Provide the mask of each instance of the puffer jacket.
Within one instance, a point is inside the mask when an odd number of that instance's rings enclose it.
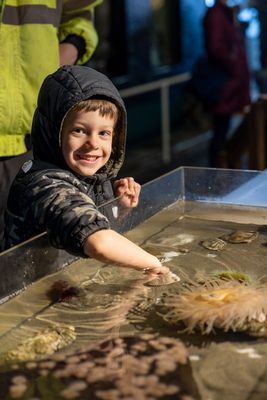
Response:
[[[41,88],[32,126],[32,137],[34,160],[30,160],[25,163],[14,181],[9,194],[6,216],[5,237],[5,249],[13,246],[42,232],[47,231],[51,244],[58,248],[62,248],[74,254],[84,257],[83,248],[85,239],[91,234],[102,229],[110,228],[110,219],[109,208],[105,209],[104,204],[114,198],[113,190],[111,181],[115,178],[123,162],[125,149],[126,125],[126,112],[124,104],[117,90],[109,79],[104,75],[88,67],[82,66],[65,66],[46,78]],[[121,109],[122,119],[120,126],[120,131],[115,134],[111,156],[107,164],[91,177],[81,177],[70,170],[63,158],[60,145],[60,136],[61,124],[66,114],[76,103],[97,95],[111,100]]]
[[[47,75],[57,70],[59,66],[59,42],[63,42],[68,36],[75,35],[84,39],[85,45],[85,51],[81,59],[77,59],[77,64],[83,64],[90,58],[96,47],[98,41],[98,37],[93,24],[93,14],[95,8],[102,0],[16,0],[0,0],[0,68],[1,74],[0,97],[0,157],[10,157],[26,152],[25,136],[30,133],[32,118],[36,105],[38,93],[42,82]]]

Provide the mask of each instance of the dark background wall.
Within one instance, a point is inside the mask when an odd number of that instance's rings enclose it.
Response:
[[[95,23],[99,34],[99,47],[89,64],[107,74],[115,83],[119,90],[187,72],[191,70],[197,58],[203,51],[202,19],[207,8],[204,0],[104,0],[101,6],[97,7]],[[128,111],[128,147],[150,144],[152,140],[160,140],[161,119],[160,108],[160,95],[158,90],[142,95],[125,99],[126,106]],[[185,109],[188,103],[186,88],[186,84],[174,85],[170,90],[170,115],[172,132],[183,129]],[[261,32],[266,34],[267,18],[265,24],[266,10],[266,0],[253,0],[253,3],[261,13],[259,18],[263,27]],[[207,125],[201,121],[196,123],[196,133]],[[263,39],[261,46],[263,58],[265,55],[267,46]],[[182,141],[187,134],[182,132],[179,136]],[[249,0],[243,0],[244,4]]]
[[[101,70],[111,76],[118,85],[122,87],[144,82],[163,76],[170,75],[188,69],[202,49],[202,19],[206,8],[204,0],[106,0],[96,10],[96,18],[95,22],[100,38],[99,45],[92,62]]]

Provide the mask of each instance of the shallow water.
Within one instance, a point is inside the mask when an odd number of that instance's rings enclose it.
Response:
[[[249,275],[253,280],[261,278],[266,274],[267,232],[263,227],[257,225],[202,219],[190,217],[178,218],[174,211],[172,221],[169,209],[166,213],[168,223],[164,224],[164,212],[162,212],[134,230],[128,235],[138,242],[146,249],[163,260],[164,265],[168,265],[171,271],[181,277],[181,281],[170,284],[157,282],[154,288],[153,282],[146,282],[147,277],[141,273],[130,269],[113,267],[108,265],[104,266],[91,260],[80,260],[59,273],[48,277],[34,284],[23,293],[0,307],[1,326],[0,331],[0,348],[1,354],[15,345],[51,323],[62,323],[74,325],[77,333],[77,339],[74,345],[105,338],[110,335],[121,335],[134,334],[136,328],[129,319],[133,321],[135,312],[141,318],[143,309],[146,316],[163,294],[179,292],[179,288],[185,277],[200,279],[202,275],[211,274],[226,270],[241,271]],[[223,250],[219,251],[208,250],[201,245],[201,241],[220,237],[236,230],[259,230],[258,237],[251,243],[232,244],[228,242]],[[51,284],[58,280],[67,280],[71,284],[80,288],[80,294],[65,302],[60,302],[50,305],[46,293]],[[149,228],[148,236],[144,238],[143,232]]]
[[[177,327],[170,326],[158,315],[157,308],[163,297],[171,293],[178,293],[184,280],[188,278],[200,280],[203,275],[212,277],[215,273],[227,270],[239,271],[249,275],[252,280],[264,279],[266,272],[267,240],[267,228],[257,224],[228,221],[218,215],[218,220],[191,216],[179,217],[174,208],[163,211],[126,235],[163,260],[164,265],[169,266],[170,270],[181,278],[181,281],[169,284],[148,282],[145,275],[134,270],[103,265],[92,260],[79,260],[60,272],[45,278],[34,284],[15,298],[0,306],[0,357],[35,333],[54,323],[63,323],[75,327],[77,338],[69,347],[74,349],[82,344],[95,342],[101,339],[132,336],[141,332],[154,332],[165,335],[181,338],[190,349],[192,362],[195,366],[195,372],[204,394],[210,395],[204,384],[211,385],[207,374],[201,374],[203,365],[210,356],[213,346],[218,345],[217,351],[222,351],[220,345],[226,346],[225,353],[234,351],[236,357],[244,357],[244,353],[237,355],[237,350],[253,344],[254,352],[258,345],[262,355],[267,353],[265,339],[252,339],[245,335],[234,333],[219,333],[207,336],[182,334],[177,331]],[[200,245],[203,240],[218,238],[235,230],[258,231],[258,237],[250,243],[232,244],[228,242],[222,251],[209,250]],[[78,296],[71,297],[68,301],[51,303],[46,292],[56,280],[65,280],[80,290]],[[216,394],[210,399],[221,399]],[[232,398],[239,399],[236,391]],[[255,356],[253,362],[257,365]],[[210,371],[206,364],[206,371]]]

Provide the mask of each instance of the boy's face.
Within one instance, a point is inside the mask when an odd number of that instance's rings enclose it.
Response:
[[[114,132],[114,127],[115,123],[114,119],[109,116],[101,116],[98,111],[82,111],[73,110],[68,113],[63,123],[61,139],[62,147],[62,152],[65,160],[70,169],[82,176],[90,176],[94,174],[102,167],[106,164],[110,157],[112,149],[112,140]]]

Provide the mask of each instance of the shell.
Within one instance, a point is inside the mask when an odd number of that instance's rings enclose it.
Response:
[[[215,251],[220,251],[224,249],[226,245],[226,242],[220,238],[216,238],[214,239],[208,239],[200,242],[200,243],[204,248]]]
[[[147,286],[160,286],[172,284],[180,281],[180,277],[174,273],[170,272],[169,273],[162,275],[157,276],[152,279],[146,283],[144,284]]]
[[[254,231],[246,231],[236,230],[238,231],[233,231],[232,233],[221,236],[222,237],[220,238],[229,243],[235,244],[244,243],[249,243],[256,239],[258,236],[258,232]]]

